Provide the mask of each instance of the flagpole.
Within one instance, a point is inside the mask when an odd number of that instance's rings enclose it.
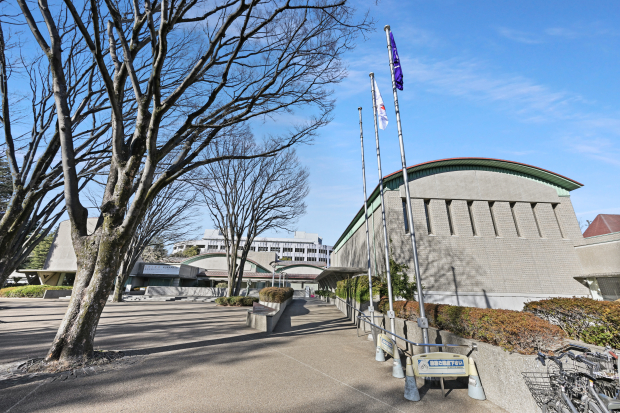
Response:
[[[361,159],[362,165],[363,185],[364,201],[365,223],[366,235],[367,257],[368,276],[370,303],[368,309],[370,313],[372,324],[375,324],[374,311],[374,307],[372,285],[371,263],[370,244],[368,221],[368,213],[367,200],[366,183],[365,170],[364,149],[363,132],[362,121],[362,107],[358,107],[359,115],[360,136],[361,148]],[[373,341],[377,346],[376,331],[373,327],[372,331]]]
[[[405,189],[407,212],[407,216],[412,247],[414,260],[414,265],[418,297],[420,317],[418,319],[418,325],[421,329],[423,334],[423,343],[429,343],[428,330],[428,321],[425,315],[424,300],[422,291],[422,287],[416,243],[415,232],[413,221],[411,201],[405,156],[398,99],[394,70],[394,65],[390,37],[390,26],[386,25],[384,28],[386,35],[393,92],[401,157],[403,180]],[[425,353],[430,352],[429,347],[425,345],[424,349]]]
[[[394,356],[393,376],[403,378],[404,376],[396,342],[395,334],[395,316],[393,308],[393,296],[392,291],[389,252],[389,246],[385,215],[383,181],[380,153],[377,113],[374,73],[369,74],[370,78],[372,95],[376,146],[378,166],[379,182],[379,194],[381,202],[382,223],[384,239],[384,251],[386,268],[389,306],[388,316],[390,319],[390,326],[392,334],[392,338],[394,345]]]

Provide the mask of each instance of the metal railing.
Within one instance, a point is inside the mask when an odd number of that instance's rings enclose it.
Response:
[[[374,327],[387,333],[390,335],[400,339],[412,345],[426,347],[470,347],[474,350],[477,350],[477,346],[474,342],[470,345],[463,344],[461,345],[456,344],[420,343],[416,343],[404,338],[369,321],[370,317],[360,312],[357,318],[362,320],[362,317],[369,320],[363,320],[364,322],[369,324]]]
[[[392,336],[396,337],[412,345],[425,347],[470,347],[474,350],[477,350],[477,346],[475,343],[471,343],[471,345],[461,344],[463,345],[453,344],[448,344],[416,343],[402,337],[371,322],[369,316],[365,314],[360,310],[356,308],[339,297],[336,298],[349,307],[360,314],[357,317],[359,320],[387,333]],[[358,327],[358,337],[359,335],[359,324]]]

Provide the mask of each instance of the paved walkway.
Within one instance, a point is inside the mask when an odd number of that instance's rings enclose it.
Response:
[[[124,303],[107,305],[97,332],[96,347],[104,349],[141,349],[146,356],[130,367],[62,381],[36,380],[24,384],[0,387],[0,411],[19,412],[369,412],[503,412],[489,401],[479,402],[468,398],[466,388],[455,381],[447,381],[448,396],[443,399],[439,388],[421,388],[423,401],[415,403],[403,399],[404,381],[391,378],[391,362],[375,363],[372,343],[357,335],[355,327],[334,307],[315,299],[301,299],[293,301],[282,317],[274,334],[267,335],[245,327],[245,308],[216,307],[213,303]],[[45,354],[64,313],[66,302],[48,300],[0,299],[0,364]]]

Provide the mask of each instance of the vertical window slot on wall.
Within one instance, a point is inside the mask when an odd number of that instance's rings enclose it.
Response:
[[[521,237],[521,235],[517,219],[515,212],[515,207],[516,203],[512,202],[514,203],[510,203],[510,206],[511,212],[515,226],[516,232],[518,237]]]
[[[559,204],[553,204],[552,207],[556,220],[560,234],[562,238],[566,238],[565,237],[563,233],[562,226],[561,226],[557,210]]]
[[[446,207],[448,220],[450,232],[451,235],[455,235],[452,219],[451,210],[451,202],[453,201],[448,201],[447,199],[446,203]]]
[[[499,237],[499,234],[497,225],[494,213],[494,202],[490,202],[488,203],[494,231],[496,237]]]
[[[403,215],[404,219],[404,223],[405,233],[409,233],[409,226],[407,212],[406,202],[403,198],[402,203]]]
[[[531,206],[532,211],[534,219],[537,229],[540,238],[541,237],[542,239],[542,234],[538,219],[537,220],[536,208],[535,210],[536,204],[537,203],[532,203]]]
[[[424,200],[424,207],[426,219],[427,229],[429,235],[432,235],[432,230],[430,214],[430,200]]]
[[[473,210],[473,201],[468,201],[467,204],[470,221],[472,229],[473,235],[476,236],[478,235],[474,219]]]

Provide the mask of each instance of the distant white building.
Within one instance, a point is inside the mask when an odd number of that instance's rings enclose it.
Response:
[[[279,260],[292,261],[301,262],[299,261],[315,262],[330,266],[330,257],[333,247],[323,244],[322,239],[318,234],[299,231],[295,231],[294,238],[256,237],[250,247],[250,251],[259,252],[275,252]],[[207,229],[204,234],[203,239],[176,243],[173,248],[173,252],[178,252],[193,246],[197,246],[200,250],[201,254],[212,252],[224,252],[226,249],[223,236],[219,230],[211,229]],[[246,238],[241,238],[244,243]]]

